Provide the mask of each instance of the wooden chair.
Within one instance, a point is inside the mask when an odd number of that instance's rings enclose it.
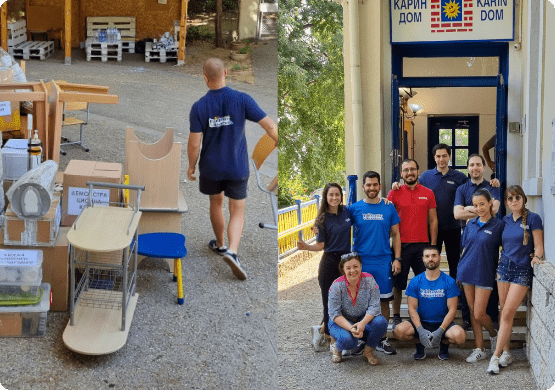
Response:
[[[276,143],[268,134],[264,134],[260,139],[254,149],[252,158],[252,162],[256,176],[258,187],[265,193],[269,194],[274,218],[274,225],[266,224],[262,222],[258,223],[260,228],[267,228],[277,230],[278,213],[277,206],[277,192],[278,186],[277,175],[275,177],[267,188],[263,188],[260,181],[259,170],[266,159],[276,147]]]
[[[89,102],[64,102],[63,115],[63,119],[62,128],[72,126],[79,126],[80,136],[78,141],[72,141],[62,136],[63,143],[60,144],[60,152],[62,155],[66,155],[66,153],[62,148],[63,146],[70,145],[76,145],[82,148],[85,152],[89,152],[89,148],[85,146],[83,138],[84,126],[88,124],[89,118]],[[77,111],[86,111],[86,116],[84,120],[74,116],[67,117],[69,112],[74,112]]]

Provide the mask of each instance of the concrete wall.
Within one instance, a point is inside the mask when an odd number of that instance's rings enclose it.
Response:
[[[532,197],[530,208],[538,210],[543,218],[544,226],[544,245],[547,264],[536,266],[532,292],[532,302],[529,308],[529,316],[528,320],[530,331],[528,336],[527,351],[538,389],[550,389],[555,381],[555,323],[554,319],[555,307],[555,243],[552,238],[555,234],[555,198],[552,192],[551,187],[555,179],[552,165],[554,161],[553,135],[554,129],[553,122],[555,118],[555,96],[552,91],[555,84],[555,75],[549,70],[555,68],[555,32],[552,27],[555,22],[555,9],[552,3],[543,2],[543,9],[539,10],[543,13],[543,75],[541,82],[542,93],[541,116],[541,140],[542,150],[540,150],[542,179],[541,196]]]

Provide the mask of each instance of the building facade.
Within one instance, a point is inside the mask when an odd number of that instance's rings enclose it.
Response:
[[[512,184],[522,185],[528,197],[527,207],[543,218],[546,263],[536,267],[528,315],[527,354],[539,389],[550,389],[555,379],[555,241],[549,238],[555,236],[555,93],[555,5],[549,0],[344,0],[345,133],[347,175],[361,175],[370,168],[382,173],[384,192],[398,179],[400,161],[408,157],[416,159],[422,171],[436,166],[431,155],[431,147],[439,142],[451,143],[453,150],[452,163],[458,168],[465,168],[467,155],[482,152],[482,146],[494,136],[496,144],[489,154],[495,162],[495,174],[500,180],[503,189]],[[486,177],[494,173],[488,169]]]

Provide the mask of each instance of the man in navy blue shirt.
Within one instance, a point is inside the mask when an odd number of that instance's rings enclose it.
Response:
[[[436,164],[436,168],[424,172],[419,178],[419,183],[433,191],[436,199],[437,208],[438,224],[437,246],[440,252],[444,243],[449,267],[449,276],[456,279],[457,267],[460,257],[460,247],[461,231],[460,222],[455,219],[453,212],[454,205],[457,188],[468,180],[468,177],[461,172],[449,167],[451,155],[451,147],[445,144],[441,143],[434,146],[432,151]]]
[[[249,173],[249,167],[245,128],[245,120],[257,122],[277,144],[277,126],[256,103],[249,95],[234,90],[226,86],[227,71],[222,61],[216,58],[211,58],[204,63],[203,70],[204,79],[209,89],[206,95],[193,104],[190,114],[190,132],[187,149],[189,164],[187,174],[188,180],[195,181],[195,167],[200,154],[199,169],[199,188],[201,193],[210,196],[210,218],[216,238],[209,242],[209,247],[224,258],[236,277],[242,280],[246,280],[246,273],[240,263],[237,254],[244,223],[244,213]],[[223,212],[224,195],[229,198],[229,207],[230,217],[227,231],[229,246],[225,247],[225,218]]]

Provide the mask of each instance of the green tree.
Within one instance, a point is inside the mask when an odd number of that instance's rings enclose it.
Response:
[[[292,204],[293,198],[309,193],[330,181],[343,181],[345,166],[344,133],[344,93],[342,9],[341,5],[330,0],[280,0],[278,57],[279,137],[278,155],[279,173],[279,201],[280,207]]]

